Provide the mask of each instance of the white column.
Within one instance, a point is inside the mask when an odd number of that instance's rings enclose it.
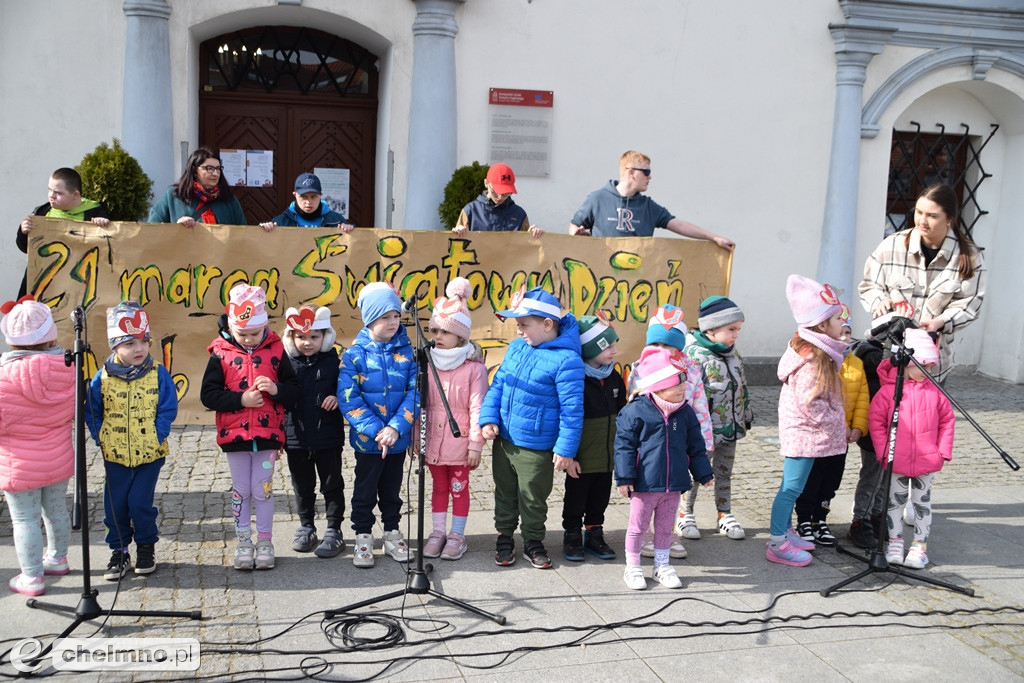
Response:
[[[866,68],[873,56],[880,53],[893,30],[860,27],[846,24],[830,26],[835,46],[837,62],[836,86],[829,172],[818,265],[816,276],[819,282],[829,283],[841,291],[843,300],[851,305],[859,278],[859,266],[854,263],[855,255],[860,165],[861,117]]]
[[[417,8],[417,16],[413,24],[414,56],[410,115],[407,190],[404,227],[408,229],[440,229],[438,207],[443,199],[444,188],[456,166],[457,132],[454,40],[458,30],[454,10],[466,0],[413,0]]]
[[[123,10],[127,18],[123,95],[122,143],[126,150],[136,158],[152,181],[154,197],[159,198],[167,187],[177,179],[174,173],[175,148],[173,141],[173,127],[169,33],[169,20],[171,9],[165,0],[125,0]]]

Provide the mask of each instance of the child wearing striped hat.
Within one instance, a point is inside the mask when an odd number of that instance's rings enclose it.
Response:
[[[492,450],[492,467],[495,484],[496,565],[509,566],[515,562],[514,532],[519,526],[524,542],[524,557],[537,569],[548,569],[553,566],[544,545],[547,499],[553,487],[554,470],[566,471],[569,477],[579,477],[579,465],[576,460],[583,420],[583,388],[584,374],[578,322],[570,312],[562,316],[560,301],[540,287],[527,291],[520,290],[511,298],[509,310],[498,313],[501,318],[515,318],[519,335],[510,345],[485,397],[479,421],[485,439],[495,439]]]
[[[563,554],[567,561],[584,561],[584,553],[589,553],[600,559],[616,559],[616,552],[604,541],[603,524],[610,497],[614,459],[615,418],[626,403],[626,390],[622,377],[614,366],[618,334],[602,317],[587,315],[579,319],[582,355],[585,365],[583,426],[580,445],[576,459],[580,466],[579,477],[566,476],[562,516],[564,533]]]

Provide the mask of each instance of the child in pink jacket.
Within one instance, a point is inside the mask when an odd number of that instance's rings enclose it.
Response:
[[[423,557],[459,560],[467,550],[465,531],[469,508],[469,472],[479,466],[484,441],[479,425],[480,408],[488,388],[487,373],[479,346],[469,341],[471,320],[466,302],[473,288],[466,278],[455,278],[446,287],[446,296],[435,299],[429,325],[434,344],[431,355],[452,413],[462,434],[457,439],[452,434],[437,384],[432,373],[428,373],[428,391],[423,408],[423,419],[427,420],[425,461],[431,473],[433,530],[423,549]],[[451,532],[447,533],[447,517],[449,496],[452,508]]]
[[[57,331],[49,307],[29,297],[3,305],[0,329],[12,350],[0,355],[0,487],[4,492],[12,522],[14,543],[21,570],[8,584],[11,591],[31,596],[42,595],[45,591],[44,575],[66,575],[69,571],[67,554],[71,531],[66,501],[67,485],[74,472],[74,457],[71,428],[75,410],[75,370],[65,364],[64,351],[56,345]],[[41,519],[46,529],[45,543],[40,526]]]
[[[889,542],[886,557],[889,563],[922,570],[928,564],[927,545],[931,522],[931,489],[934,476],[952,456],[955,418],[950,402],[916,365],[911,363],[906,369],[897,430],[888,507]],[[884,468],[887,462],[889,436],[897,371],[887,358],[879,364],[878,373],[881,386],[871,402],[869,413],[869,430],[878,459]],[[921,329],[908,329],[905,334],[905,346],[914,351],[913,356],[921,365],[929,368],[939,364],[938,350],[928,333]],[[903,554],[904,547],[902,513],[909,496],[916,516],[913,544],[904,559]]]

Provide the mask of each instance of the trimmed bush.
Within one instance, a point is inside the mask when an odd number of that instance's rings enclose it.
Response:
[[[459,167],[453,173],[451,178],[445,187],[443,201],[438,208],[438,214],[441,220],[442,229],[450,229],[455,226],[462,208],[484,191],[484,181],[490,166],[474,161],[471,165]]]
[[[124,150],[116,137],[112,147],[103,142],[92,152],[86,155],[75,169],[82,177],[82,196],[102,203],[115,221],[134,221],[145,220],[152,195],[152,180],[146,175],[138,161]]]

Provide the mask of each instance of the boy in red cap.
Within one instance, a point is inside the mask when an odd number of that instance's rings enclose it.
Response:
[[[484,181],[485,192],[465,206],[461,212],[453,231],[458,237],[469,231],[529,231],[533,237],[540,237],[544,231],[530,222],[524,209],[520,207],[511,199],[511,195],[516,193],[514,172],[508,165],[500,163],[491,166]]]

